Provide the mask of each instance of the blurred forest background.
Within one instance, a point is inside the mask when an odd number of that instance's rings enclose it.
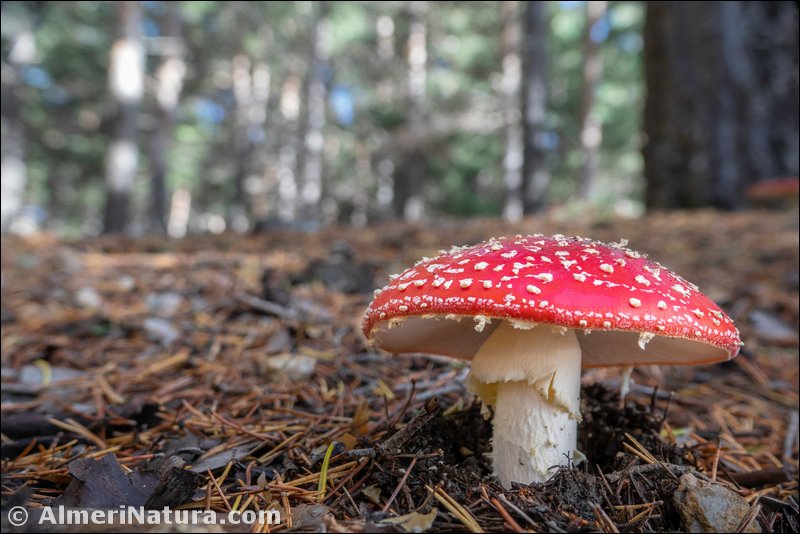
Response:
[[[798,2],[404,2],[61,2],[2,2],[2,230],[20,233],[49,229],[66,237],[124,232],[132,235],[243,232],[279,227],[313,230],[335,222],[359,225],[396,218],[411,221],[444,216],[501,216],[512,222],[542,210],[638,216],[647,210],[702,207],[740,209],[765,195],[756,183],[790,187],[798,172]]]

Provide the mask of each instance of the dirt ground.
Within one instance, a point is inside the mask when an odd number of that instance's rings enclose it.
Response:
[[[101,238],[66,244],[48,236],[2,239],[2,510],[22,504],[32,511],[56,504],[79,508],[113,508],[124,505],[229,511],[273,508],[281,511],[281,525],[253,525],[253,531],[381,532],[440,531],[664,532],[694,529],[787,532],[798,530],[798,212],[724,213],[708,211],[655,214],[639,221],[549,216],[510,226],[494,220],[440,220],[434,227],[389,225],[365,229],[337,228],[313,235],[281,231],[249,236],[223,235],[182,240]],[[746,344],[738,358],[718,366],[637,368],[631,395],[620,405],[618,368],[584,371],[579,448],[588,459],[572,469],[562,469],[547,483],[503,490],[491,476],[491,422],[482,417],[479,402],[464,386],[465,364],[419,355],[387,355],[370,350],[359,333],[360,318],[375,288],[384,285],[389,275],[454,244],[470,244],[495,236],[537,232],[587,236],[609,242],[621,239],[695,283],[733,317]]]

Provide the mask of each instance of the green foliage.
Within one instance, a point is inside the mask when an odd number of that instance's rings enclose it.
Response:
[[[282,89],[289,78],[302,81],[307,72],[313,9],[320,9],[330,26],[330,57],[324,69],[329,96],[335,88],[352,101],[352,121],[345,120],[330,106],[326,115],[325,193],[338,202],[347,203],[357,190],[376,202],[379,165],[409,157],[397,148],[397,139],[408,133],[407,62],[408,4],[404,2],[242,2],[178,2],[188,68],[168,156],[168,188],[184,187],[192,191],[194,213],[224,212],[234,194],[233,176],[237,161],[236,102],[231,81],[231,60],[237,53],[268,64],[270,72],[270,98],[263,132],[255,132],[249,176],[261,177],[268,191],[274,191],[278,164],[284,146],[297,137],[296,127],[282,113]],[[26,133],[30,202],[42,205],[75,230],[102,211],[104,159],[116,113],[107,94],[108,56],[118,28],[114,2],[3,2],[2,53],[5,69],[12,37],[24,27],[33,30],[37,52],[18,90]],[[428,121],[451,122],[474,110],[498,113],[503,103],[499,83],[502,72],[501,32],[503,23],[498,2],[429,2],[427,14],[427,88],[424,106]],[[603,123],[603,144],[600,159],[604,195],[598,202],[611,202],[620,196],[640,196],[639,113],[642,104],[641,39],[643,8],[640,2],[611,2],[607,14],[608,31],[601,44],[605,72],[597,92],[597,113]],[[475,131],[446,130],[422,147],[428,174],[423,186],[435,212],[462,215],[498,215],[502,210],[505,131],[488,125]],[[582,160],[578,139],[584,11],[582,2],[549,2],[550,107],[547,122],[554,143],[546,158],[553,177],[550,194],[556,203],[570,198]],[[148,64],[148,85],[139,120],[141,161],[134,212],[145,219],[149,202],[148,142],[156,125],[152,77],[161,57],[164,2],[144,2],[143,6]],[[376,22],[391,19],[394,30],[391,56],[378,58]]]
[[[436,200],[436,205],[443,213],[462,216],[497,215],[502,207],[497,185],[502,181],[497,178],[500,172],[498,164],[502,159],[504,150],[502,139],[497,136],[491,135],[458,134],[447,143],[450,148],[433,158],[431,165],[431,175],[438,178],[432,181],[430,196]],[[494,194],[486,193],[494,189]]]
[[[600,119],[602,127],[602,144],[600,155],[598,185],[599,196],[593,200],[601,204],[608,204],[622,197],[641,198],[640,120],[643,94],[641,55],[644,8],[640,2],[610,2],[602,23],[608,27],[600,44],[603,73],[596,91],[594,112]],[[559,139],[559,144],[550,160],[552,169],[551,196],[556,202],[567,200],[573,193],[583,160],[580,148],[579,113],[581,102],[582,39],[585,22],[585,10],[582,2],[572,2],[566,8],[556,3],[551,4],[552,30],[550,61],[551,75],[550,122]]]

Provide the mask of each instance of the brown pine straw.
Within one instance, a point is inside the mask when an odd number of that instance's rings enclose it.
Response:
[[[608,516],[603,509],[599,505],[592,503],[591,507],[597,519],[597,523],[598,523],[603,532],[614,533],[618,533],[620,532],[612,520]]]
[[[489,500],[498,512],[503,518],[505,522],[509,525],[514,532],[521,533],[525,531],[510,515],[497,498],[494,497]]]
[[[435,490],[429,486],[425,485],[426,489],[460,521],[466,527],[473,533],[480,533],[484,532],[471,513],[467,510],[441,488],[437,487]]]
[[[658,417],[667,414],[659,438],[630,431],[616,434],[620,465],[583,466],[557,479],[566,486],[588,470],[599,489],[598,508],[575,510],[563,506],[557,485],[503,490],[492,481],[485,451],[461,442],[448,452],[435,439],[453,419],[475,433],[483,418],[467,416],[474,397],[464,388],[465,364],[378,354],[360,341],[356,323],[370,295],[336,293],[313,279],[289,285],[290,297],[277,311],[293,310],[290,320],[255,308],[270,300],[262,291],[263,267],[298,278],[313,261],[323,261],[332,235],[304,236],[281,234],[156,244],[177,249],[159,254],[135,242],[99,241],[69,245],[42,238],[4,241],[2,298],[3,448],[14,452],[2,464],[3,500],[29,487],[28,507],[50,505],[74,479],[67,466],[75,460],[115,455],[123,473],[141,473],[158,464],[168,450],[184,450],[188,469],[197,464],[202,472],[200,499],[180,506],[223,511],[280,508],[286,523],[271,530],[296,526],[315,505],[345,530],[365,527],[364,510],[400,515],[443,509],[430,530],[458,527],[472,532],[517,529],[558,532],[584,528],[653,531],[663,528],[668,496],[652,491],[651,482],[671,489],[687,469],[733,490],[754,505],[747,522],[787,529],[786,516],[798,500],[798,348],[760,339],[747,318],[753,310],[767,311],[789,325],[797,325],[797,290],[782,285],[787,273],[797,272],[796,221],[772,214],[698,214],[663,215],[629,224],[616,221],[598,232],[626,238],[702,286],[713,287],[742,330],[746,350],[729,364],[675,369],[637,369],[627,404],[648,407]],[[354,266],[367,261],[380,278],[448,244],[531,230],[482,223],[445,232],[419,232],[405,227],[370,229],[335,234],[355,246]],[[149,339],[143,322],[150,317],[146,297],[164,291],[178,292],[184,299],[177,316],[168,320],[181,336],[170,346]],[[435,397],[442,410],[395,451],[379,454],[381,446],[400,432]],[[311,356],[316,365],[309,379],[293,379],[268,367],[269,359],[283,354]],[[706,244],[701,268],[686,248],[668,257],[654,254],[661,243],[673,243],[677,234]],[[339,442],[329,465],[326,499],[317,501],[321,459],[318,448]],[[81,309],[71,297],[82,287],[93,287],[104,301],[101,310]],[[7,430],[9,418],[20,416],[37,431],[19,438]],[[614,382],[614,370],[588,370],[583,383]],[[585,233],[586,228],[551,228],[548,221],[536,221],[544,232]],[[315,322],[303,307],[329,310],[331,319]],[[43,383],[22,382],[22,369],[36,369]],[[119,289],[122,275],[135,279],[135,291]],[[669,464],[669,448],[681,449],[680,466]],[[76,257],[81,267],[69,272],[64,256]],[[39,267],[19,266],[25,257],[35,257]],[[380,489],[378,505],[366,498]],[[75,372],[65,379],[59,376],[65,369]],[[725,263],[733,254],[742,261]]]
[[[406,469],[404,474],[397,486],[386,503],[383,507],[381,511],[386,512],[390,507],[401,490],[404,486],[414,466],[416,465],[417,459],[415,456],[411,461],[409,465]]]

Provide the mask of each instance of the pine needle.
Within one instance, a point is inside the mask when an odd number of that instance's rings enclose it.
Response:
[[[627,443],[623,443],[624,447],[630,452],[649,464],[657,463],[657,459],[637,440],[633,436],[628,433],[625,433],[626,438],[634,445],[632,446]]]
[[[435,490],[426,484],[426,489],[431,492],[436,499],[443,505],[463,524],[473,533],[480,533],[484,532],[471,513],[467,510],[442,489],[438,487]]]
[[[332,453],[334,448],[335,442],[331,442],[328,447],[325,454],[322,465],[319,479],[318,486],[319,500],[324,501],[326,489],[327,489],[327,478],[328,470]]]

